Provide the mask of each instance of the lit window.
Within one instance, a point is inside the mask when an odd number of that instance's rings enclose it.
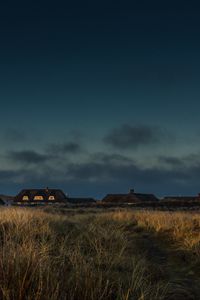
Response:
[[[23,196],[22,200],[24,201],[29,200],[29,198],[26,194],[25,196]]]
[[[49,200],[55,200],[55,197],[53,196],[49,196]]]
[[[38,195],[34,197],[34,200],[40,200],[38,201],[43,200],[44,200],[44,197],[40,195]]]

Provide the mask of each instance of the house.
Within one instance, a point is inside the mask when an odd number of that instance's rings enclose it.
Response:
[[[87,204],[96,203],[96,200],[92,198],[70,198],[72,197],[68,198],[68,202],[72,204]]]
[[[131,189],[129,193],[125,194],[109,194],[102,199],[102,202],[111,203],[136,203],[147,202],[145,201],[151,202],[158,201],[158,199],[155,195],[151,194],[135,193],[134,189]]]
[[[48,188],[44,189],[23,189],[14,199],[14,203],[23,204],[49,203],[68,202],[68,198],[67,197],[62,190],[58,189],[51,189]]]

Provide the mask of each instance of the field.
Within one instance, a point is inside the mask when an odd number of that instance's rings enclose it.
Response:
[[[50,207],[40,209],[36,208],[0,208],[0,299],[13,300],[45,300],[49,299],[54,300],[144,300],[171,299],[175,300],[200,299],[200,214],[192,212],[173,212],[137,211],[125,209],[106,210],[88,209],[62,209]]]

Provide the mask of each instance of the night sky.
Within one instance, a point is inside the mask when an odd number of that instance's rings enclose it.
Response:
[[[134,187],[138,192],[152,192],[159,196],[173,194],[181,195],[197,194],[200,190],[200,4],[192,1],[33,1],[6,1],[0,5],[0,138],[0,193],[15,194],[22,188],[41,187],[61,188],[71,196],[91,196],[100,198],[107,193],[125,192]]]

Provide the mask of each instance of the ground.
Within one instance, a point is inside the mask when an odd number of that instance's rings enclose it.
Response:
[[[192,212],[175,212],[139,211],[128,209],[64,209],[52,207],[38,208],[0,208],[0,299],[13,300],[34,299],[43,300],[65,300],[113,300],[155,300],[160,299],[179,300],[200,299],[200,214]]]

